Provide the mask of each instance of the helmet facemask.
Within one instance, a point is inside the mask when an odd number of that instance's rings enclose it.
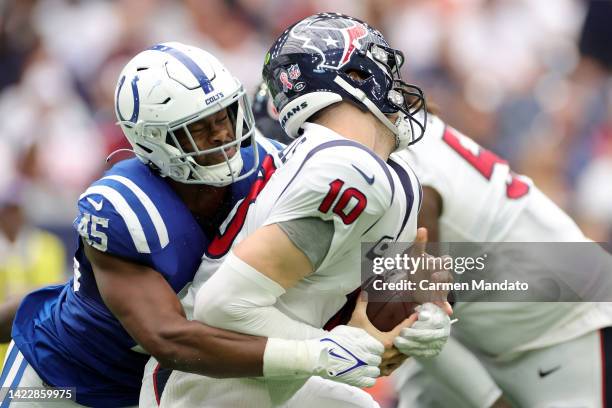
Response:
[[[384,79],[370,73],[375,70],[359,68],[359,72],[364,76],[359,82],[351,78],[352,86],[356,85],[359,89],[350,90],[343,81],[335,80],[341,87],[355,97],[393,132],[396,138],[396,151],[418,142],[423,137],[427,118],[427,110],[425,97],[421,89],[402,80],[400,70],[405,58],[402,52],[372,41],[357,53],[374,63],[385,75]],[[365,95],[378,95],[377,101],[373,101],[361,95],[359,90],[365,91]],[[387,87],[380,87],[380,81],[387,81]],[[397,115],[393,123],[388,116],[393,114]],[[352,70],[350,63],[343,72]],[[386,95],[382,93],[384,89],[388,89]]]
[[[139,121],[133,130],[138,140],[136,152],[145,151],[141,155],[164,175],[184,184],[203,184],[215,186],[225,186],[247,177],[255,171],[255,166],[242,174],[243,164],[240,149],[249,147],[253,149],[254,162],[258,163],[258,151],[254,138],[255,122],[246,93],[241,89],[230,97],[222,99],[198,113],[171,123],[156,123]],[[232,140],[206,149],[201,149],[189,128],[204,119],[217,120],[214,116],[225,110],[231,125]],[[123,122],[124,126],[132,124]],[[201,132],[211,131],[206,129]]]

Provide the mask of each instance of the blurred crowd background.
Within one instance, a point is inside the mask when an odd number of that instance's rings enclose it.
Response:
[[[393,47],[401,49],[407,56],[403,74],[408,81],[422,86],[444,120],[509,160],[515,171],[530,176],[553,200],[572,215],[593,240],[607,242],[612,238],[612,11],[612,1],[562,0],[225,0],[5,0],[0,5],[0,300],[41,282],[62,279],[62,273],[69,274],[69,261],[76,238],[71,232],[76,200],[85,187],[106,169],[105,158],[116,149],[128,146],[114,120],[113,95],[118,73],[129,57],[157,42],[174,40],[194,44],[213,53],[253,92],[259,82],[263,57],[274,37],[298,19],[320,11],[337,11],[360,17],[383,32]]]

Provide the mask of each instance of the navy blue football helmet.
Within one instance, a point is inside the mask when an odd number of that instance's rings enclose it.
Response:
[[[279,115],[273,104],[269,94],[267,85],[263,81],[257,89],[252,99],[252,108],[257,128],[264,136],[278,141],[286,145],[290,144],[292,141],[280,125],[279,120]]]
[[[337,13],[321,13],[306,18],[289,27],[274,43],[266,56],[263,71],[263,77],[273,98],[273,103],[279,114],[281,124],[290,137],[295,138],[300,134],[300,128],[307,119],[325,107],[343,100],[351,101],[363,110],[369,110],[396,135],[396,151],[422,139],[425,129],[427,111],[424,93],[416,86],[408,84],[401,79],[400,68],[405,60],[402,52],[391,48],[380,32],[357,19]],[[388,115],[400,113],[393,123]],[[358,77],[350,76],[350,72],[356,72]]]

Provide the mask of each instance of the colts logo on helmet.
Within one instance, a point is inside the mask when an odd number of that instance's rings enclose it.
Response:
[[[135,75],[131,82],[131,86],[133,105],[132,114],[128,122],[136,123],[139,115],[140,99],[137,83],[139,79],[138,75]],[[126,121],[121,112],[119,105],[120,94],[123,86],[127,76],[123,75],[120,80],[117,91],[116,104],[116,111],[121,121]]]
[[[369,34],[367,27],[363,24],[357,21],[345,19],[334,19],[332,15],[327,15],[333,19],[320,20],[321,19],[309,19],[297,24],[290,32],[291,37],[288,42],[292,41],[296,46],[313,50],[322,56],[322,62],[318,67],[338,69],[347,63],[354,52],[365,45],[361,40]],[[338,50],[342,50],[341,54]],[[293,42],[296,40],[300,42]]]

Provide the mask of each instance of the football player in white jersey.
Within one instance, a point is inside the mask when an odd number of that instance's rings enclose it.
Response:
[[[453,330],[454,335],[440,355],[433,359],[408,362],[394,374],[400,396],[400,407],[559,407],[605,407],[606,390],[611,382],[604,374],[612,351],[612,311],[607,303],[588,303],[475,302],[454,304],[455,315],[459,320]],[[588,242],[576,224],[526,177],[513,173],[505,161],[432,115],[428,115],[427,136],[417,146],[394,155],[396,160],[404,160],[414,169],[424,187],[423,207],[419,216],[419,225],[427,227],[433,241],[452,242]],[[558,274],[573,274],[575,270],[558,270]]]
[[[189,309],[189,297],[194,298],[193,315],[197,319],[211,325],[248,334],[288,339],[318,338],[326,333],[320,328],[344,303],[347,295],[360,286],[360,243],[386,240],[413,241],[416,234],[416,219],[420,202],[419,183],[410,168],[401,162],[386,162],[391,152],[403,149],[420,139],[424,131],[425,103],[421,90],[403,82],[399,76],[399,67],[403,61],[401,53],[390,48],[380,33],[358,20],[337,14],[319,14],[305,19],[290,27],[274,44],[266,57],[263,76],[270,88],[284,128],[291,137],[300,137],[280,154],[280,159],[264,162],[259,186],[236,207],[205,253],[204,261],[183,304]],[[303,377],[273,379],[277,361],[300,358],[291,347],[283,352],[283,340],[274,340],[278,355],[268,355],[263,369],[267,379],[221,380],[175,371],[170,376],[161,399],[161,406],[244,407],[290,406],[373,407],[378,405],[357,388],[340,387],[334,398],[322,401],[316,393],[325,392],[320,379],[309,380],[312,385],[293,395],[308,380]],[[435,327],[420,319],[413,327],[396,331],[391,339],[381,332],[373,334],[407,355],[425,355],[441,349],[450,331],[450,320],[442,308],[434,307]],[[333,347],[331,357],[350,362],[342,371],[321,373],[327,377],[347,375],[367,364],[335,342],[322,339]],[[332,388],[335,383],[323,382]]]

